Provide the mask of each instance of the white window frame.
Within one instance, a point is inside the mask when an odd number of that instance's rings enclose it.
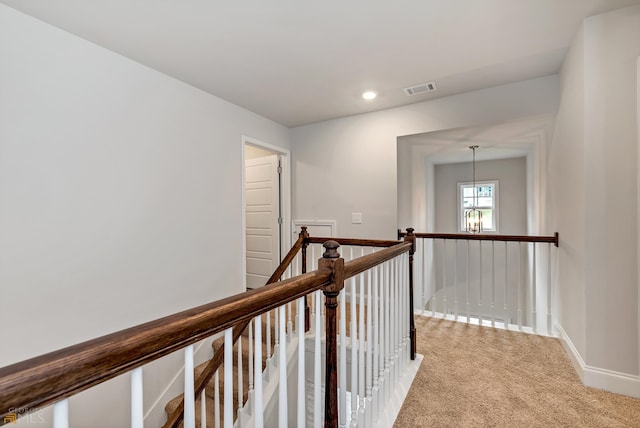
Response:
[[[497,234],[499,229],[499,180],[485,180],[483,181],[476,181],[476,186],[490,185],[494,185],[493,203],[493,207],[478,207],[481,208],[492,208],[492,217],[494,228],[492,229],[483,229],[483,233],[492,233]],[[473,187],[473,181],[457,183],[458,193],[457,202],[458,208],[457,212],[458,232],[466,232],[465,221],[465,209],[463,205],[463,187]]]

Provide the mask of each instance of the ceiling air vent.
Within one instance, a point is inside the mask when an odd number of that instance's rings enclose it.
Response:
[[[436,91],[437,89],[434,81],[412,86],[404,89],[405,93],[410,96],[429,92]]]

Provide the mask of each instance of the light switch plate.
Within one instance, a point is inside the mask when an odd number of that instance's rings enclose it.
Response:
[[[362,222],[362,213],[352,213],[352,224],[361,224]]]

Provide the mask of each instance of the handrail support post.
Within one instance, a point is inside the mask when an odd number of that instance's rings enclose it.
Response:
[[[301,273],[303,274],[307,273],[307,250],[309,243],[309,234],[307,230],[307,226],[301,226],[301,230],[299,234],[299,238],[303,239],[301,250]],[[304,324],[305,332],[310,332],[310,309],[308,300],[308,296],[305,296],[304,301]]]
[[[319,261],[319,269],[328,268],[332,270],[331,283],[323,288],[323,292],[325,296],[325,317],[326,341],[325,355],[326,359],[325,368],[325,401],[324,424],[325,428],[338,427],[338,406],[337,351],[337,317],[338,297],[340,292],[344,287],[344,260],[337,251],[339,245],[336,241],[330,240],[323,244],[325,251],[322,258]]]
[[[410,327],[410,356],[411,360],[415,360],[416,348],[416,334],[414,316],[414,256],[416,249],[416,238],[413,228],[406,228],[407,233],[404,237],[404,242],[411,242],[412,245],[409,254],[409,309],[410,321],[409,319]]]

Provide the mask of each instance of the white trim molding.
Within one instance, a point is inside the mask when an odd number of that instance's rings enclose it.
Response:
[[[586,386],[636,398],[640,398],[640,376],[623,373],[591,366],[587,365],[567,334],[559,323],[555,322],[554,326],[558,334],[558,336],[573,365],[583,384]]]

